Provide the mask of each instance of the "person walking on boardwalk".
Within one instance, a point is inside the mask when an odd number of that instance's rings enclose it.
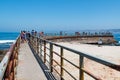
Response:
[[[34,37],[34,33],[35,33],[33,29],[31,32],[32,37],[33,35]]]
[[[30,33],[29,30],[26,34],[27,40],[30,41]]]
[[[26,32],[25,31],[21,31],[21,41],[22,39],[21,43],[27,42],[26,41]]]
[[[34,36],[37,36],[37,31],[35,31],[34,34]]]
[[[44,32],[40,32],[39,37],[43,37],[44,36]]]

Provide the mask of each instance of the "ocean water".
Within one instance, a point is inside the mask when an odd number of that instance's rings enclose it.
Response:
[[[14,42],[15,42],[16,38],[18,37],[19,33],[15,32],[14,33],[12,32],[0,32],[0,50],[9,49],[11,44]]]
[[[0,50],[9,49],[11,44],[14,42],[19,35],[19,33],[17,32],[0,32]],[[120,30],[116,30],[118,31],[114,30],[109,31],[112,32],[114,36],[114,39],[120,43]],[[69,34],[74,34],[74,32],[69,32]],[[90,32],[91,32],[91,31],[90,30]]]
[[[120,33],[114,33],[113,36],[114,34],[114,39],[120,43]]]

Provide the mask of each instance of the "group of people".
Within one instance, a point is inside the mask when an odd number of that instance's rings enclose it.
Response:
[[[30,36],[30,32],[28,31],[29,32],[23,31],[21,31],[21,43],[27,42],[29,40]]]
[[[38,34],[37,31],[32,30],[30,34],[30,31],[26,32],[28,31],[21,31],[21,43],[27,42],[30,41],[30,37],[32,36],[36,36],[43,37],[44,33],[45,32],[40,32],[38,36]]]
[[[77,36],[81,36],[79,35],[84,36],[108,36],[113,34],[110,32],[80,32],[82,33],[78,32],[75,32],[76,37]]]

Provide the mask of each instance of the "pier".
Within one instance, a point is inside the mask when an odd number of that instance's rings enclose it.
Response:
[[[102,41],[102,44],[109,45],[107,44],[112,44],[116,43],[116,42],[112,34],[113,33],[107,32],[101,32],[97,33],[97,32],[92,33],[88,32],[83,32],[79,33],[81,32],[69,33],[65,33],[61,32],[59,33],[51,33],[53,34],[48,33],[44,34],[43,38],[44,36],[44,39],[57,42],[63,41],[61,42],[68,41],[79,41],[80,43],[91,44],[98,44],[98,42],[101,38]]]
[[[16,72],[17,70],[16,80],[47,80],[47,79],[43,72],[41,68],[37,62],[28,44],[29,43],[23,43],[25,44],[21,44],[20,47],[18,59],[19,59],[19,63],[17,67],[17,69]]]
[[[78,36],[55,36],[51,37],[47,36],[41,38],[36,36],[32,36],[30,37],[29,42],[21,43],[21,40],[20,36],[18,37],[16,41],[10,48],[3,59],[0,64],[0,80],[68,80],[85,80],[86,77],[85,76],[86,74],[94,80],[103,80],[100,76],[94,73],[91,73],[93,72],[88,70],[84,67],[85,65],[85,60],[88,59],[95,62],[103,65],[120,73],[120,64],[104,60],[105,59],[101,59],[98,57],[89,55],[80,51],[69,48],[55,43],[51,40],[58,40],[62,41],[67,40],[82,40],[84,37],[84,41],[86,38],[87,44],[89,40],[95,39],[95,41],[98,41],[99,38],[103,37],[105,38],[104,42],[105,41],[109,39],[113,42],[113,36],[100,36],[96,35],[91,38],[91,36],[80,36],[76,35]],[[75,56],[77,56],[77,61],[73,62],[74,61],[69,59],[71,58],[65,54],[69,52]],[[76,72],[76,74],[72,74],[74,73],[72,72]],[[116,78],[119,80],[120,78],[120,77]],[[54,49],[57,48],[56,50]],[[92,67],[91,65],[90,67]],[[87,80],[89,80],[88,78]],[[73,71],[72,70],[73,68]]]

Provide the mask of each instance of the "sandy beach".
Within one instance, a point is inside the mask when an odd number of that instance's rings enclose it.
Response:
[[[71,48],[89,55],[94,56],[96,57],[110,62],[113,63],[120,65],[120,46],[106,46],[108,45],[104,46],[106,45],[99,47],[97,46],[99,45],[80,44],[82,43],[76,42],[72,41],[74,42],[57,42],[57,44],[65,46],[69,48]],[[94,74],[99,77],[103,80],[120,80],[120,72],[117,71],[103,65],[90,60],[86,58],[84,60],[84,68]],[[64,50],[64,57],[71,61],[72,62],[77,65],[79,65],[79,56],[76,54],[66,50]],[[72,66],[70,64],[65,61],[64,62],[64,68],[68,70],[69,70],[70,73],[76,76],[74,77],[77,78],[79,80],[79,70]],[[65,80],[74,80],[66,73],[64,73],[64,76]],[[54,53],[53,58],[58,61],[59,64],[60,62],[60,58],[56,55]],[[88,75],[84,74],[85,78],[85,80],[94,80],[94,79],[89,77]],[[60,53],[60,48],[54,46],[54,49],[53,50],[57,52],[59,51]],[[58,71],[59,73],[60,68],[55,62],[54,65],[55,67]]]
[[[119,48],[120,50],[120,46],[111,46],[103,45],[100,47],[98,47],[98,45],[82,44],[78,42],[59,42],[61,43],[56,43],[70,48],[71,48],[84,53],[88,54],[92,56],[99,57],[97,58],[103,59],[109,61],[113,63],[120,64],[120,53],[119,55],[120,51]]]

